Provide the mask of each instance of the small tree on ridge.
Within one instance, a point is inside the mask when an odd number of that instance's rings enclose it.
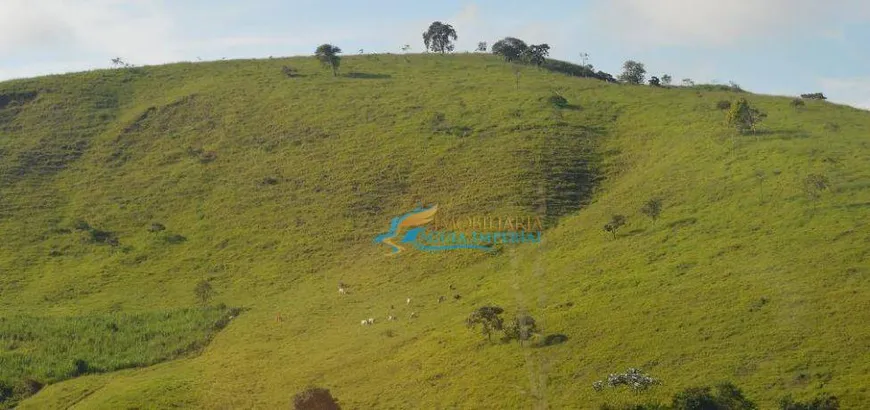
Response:
[[[315,56],[322,64],[331,68],[335,77],[337,75],[341,58],[337,55],[343,52],[339,47],[328,44],[322,44],[315,50]]]
[[[444,54],[446,52],[452,52],[454,48],[453,40],[454,41],[458,39],[456,31],[451,25],[443,23],[435,20],[423,34],[425,49]]]
[[[638,62],[631,60],[629,60],[624,63],[623,68],[623,73],[619,75],[619,80],[631,84],[642,84],[646,73],[643,63]]]

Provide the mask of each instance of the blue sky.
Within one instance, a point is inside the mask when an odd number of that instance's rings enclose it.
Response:
[[[457,51],[472,51],[480,40],[491,44],[504,36],[515,36],[532,43],[549,43],[552,57],[577,62],[585,51],[594,67],[617,75],[624,60],[632,59],[644,62],[650,75],[671,74],[676,81],[687,77],[699,82],[736,82],[751,92],[787,95],[822,91],[833,101],[870,109],[870,2],[863,0],[641,0],[491,1],[441,0],[437,2],[380,1],[290,1],[268,0],[227,1],[99,0],[0,0],[0,80],[110,66],[110,59],[119,56],[136,65],[188,61],[311,54],[317,45],[326,42],[338,45],[347,53],[368,52],[399,52],[403,44],[410,44],[413,52],[422,52],[422,31],[435,19],[452,24],[458,33]]]

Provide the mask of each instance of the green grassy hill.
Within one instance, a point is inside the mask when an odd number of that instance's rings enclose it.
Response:
[[[773,408],[786,393],[803,400],[824,392],[836,395],[845,409],[870,404],[870,258],[870,112],[816,101],[795,109],[789,99],[712,89],[626,86],[523,67],[518,81],[511,66],[490,55],[374,55],[344,57],[339,78],[310,58],[225,61],[97,71],[0,83],[0,390],[8,405],[22,397],[21,379],[31,378],[47,385],[18,408],[289,408],[293,394],[312,384],[329,388],[345,408],[596,408],[605,403],[668,402],[673,394],[689,387],[732,381],[762,408]],[[542,243],[503,247],[493,254],[471,251],[407,252],[393,258],[371,240],[388,229],[389,220],[421,204],[435,204],[444,215],[541,215],[547,228]],[[467,315],[486,303],[533,315],[545,335],[567,335],[564,343],[544,346],[491,342],[464,326]],[[727,126],[716,102],[744,97],[769,115],[756,134],[740,135]],[[645,393],[592,389],[592,382],[635,366],[663,382]],[[803,190],[809,174],[825,175],[830,186],[814,201]],[[198,310],[194,286],[205,279],[213,286],[212,309]],[[654,223],[638,211],[651,197],[663,200],[662,216]],[[628,223],[614,238],[601,230],[612,214],[626,215]],[[571,104],[559,109],[546,100],[558,92]],[[281,72],[285,64],[299,70],[292,79]],[[347,296],[336,292],[339,280],[349,285]],[[392,304],[399,321],[384,321]],[[379,321],[364,328],[358,321],[373,316]]]

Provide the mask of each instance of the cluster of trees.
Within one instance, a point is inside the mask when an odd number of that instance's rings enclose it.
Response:
[[[600,70],[596,71],[591,64],[587,64],[588,54],[582,53],[583,64],[579,65],[555,60],[548,60],[550,47],[547,43],[537,44],[528,44],[524,41],[515,37],[505,37],[492,45],[491,52],[502,57],[505,61],[514,63],[527,64],[575,76],[594,78],[604,81],[613,82],[622,82],[630,84],[643,84],[647,70],[642,63],[632,60],[626,61],[623,66],[623,72],[616,79],[610,74]],[[425,50],[443,54],[454,51],[458,34],[452,25],[439,21],[434,21],[422,34]],[[341,49],[331,44],[323,44],[316,49],[315,56],[326,66],[332,69],[334,75],[338,76]],[[648,83],[653,86],[669,86],[672,81],[672,76],[665,74],[660,77],[653,76]],[[479,42],[475,51],[480,52],[486,52],[488,48],[487,42]],[[690,79],[683,79],[683,86],[695,85]],[[405,45],[401,50],[406,51],[410,49],[410,45]]]
[[[528,45],[522,40],[512,37],[507,37],[493,44],[492,49],[492,53],[500,56],[507,62],[517,62],[539,66],[543,65],[549,53],[550,48],[548,44]]]
[[[691,387],[678,392],[673,396],[670,404],[651,403],[634,405],[614,406],[606,404],[601,406],[600,410],[758,410],[758,406],[751,400],[745,396],[741,389],[729,382],[725,382],[712,386]],[[839,410],[839,401],[836,396],[823,394],[807,402],[794,401],[790,396],[783,397],[779,402],[778,410]]]
[[[661,213],[662,209],[662,200],[658,198],[652,198],[645,202],[640,209],[640,212],[651,219],[654,226]],[[615,240],[618,230],[621,228],[627,223],[627,219],[624,215],[618,214],[611,215],[610,221],[605,224],[603,228],[604,231],[610,233]]]
[[[824,93],[809,93],[807,94],[801,94],[801,98],[808,99],[815,99],[824,100],[827,98],[822,94]]]
[[[501,307],[495,306],[484,306],[477,309],[470,314],[466,320],[466,325],[470,330],[479,326],[483,334],[490,342],[493,334],[499,331],[503,333],[502,341],[507,342],[512,340],[516,340],[521,344],[528,340],[534,335],[539,333],[536,322],[531,316],[524,314],[520,314],[506,323],[501,314],[505,312]]]

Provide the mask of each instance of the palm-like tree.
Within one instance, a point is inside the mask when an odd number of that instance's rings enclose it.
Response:
[[[342,52],[339,47],[328,44],[322,44],[315,50],[315,57],[323,64],[332,68],[334,76],[337,76],[338,69],[340,65],[340,57],[337,55]]]

